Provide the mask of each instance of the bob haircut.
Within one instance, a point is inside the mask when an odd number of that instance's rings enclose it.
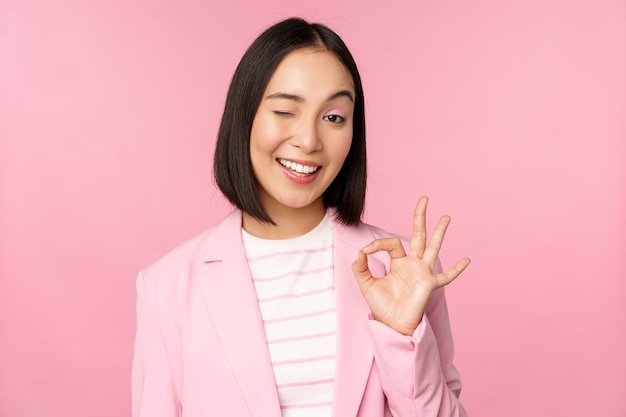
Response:
[[[321,24],[311,24],[299,18],[290,18],[271,26],[255,40],[244,54],[235,71],[228,92],[217,140],[214,157],[214,173],[216,182],[220,190],[232,204],[260,221],[275,224],[263,208],[259,196],[250,158],[250,135],[254,117],[270,79],[278,65],[286,55],[297,49],[310,48],[330,51],[341,61],[351,75],[355,90],[355,97],[353,121],[353,136],[349,152],[337,176],[323,194],[323,201],[326,207],[335,208],[337,219],[343,224],[356,225],[360,223],[364,205],[366,185],[366,144],[363,88],[356,64],[346,45],[335,32]]]

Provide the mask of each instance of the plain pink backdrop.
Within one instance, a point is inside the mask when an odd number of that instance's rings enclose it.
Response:
[[[134,327],[134,282],[137,271],[179,242],[210,226],[229,209],[211,182],[212,149],[228,83],[241,54],[263,28],[293,14],[330,25],[344,37],[360,66],[366,92],[370,181],[365,220],[400,234],[410,234],[412,208],[420,194],[431,196],[430,224],[446,211],[454,217],[441,259],[448,264],[465,254],[474,260],[468,271],[447,290],[459,365],[465,383],[462,400],[472,416],[586,416],[623,417],[626,413],[626,37],[626,4],[622,1],[579,0],[477,1],[334,2],[228,1],[217,5],[210,1],[1,0],[0,15],[0,417],[123,416],[130,414],[130,369]]]

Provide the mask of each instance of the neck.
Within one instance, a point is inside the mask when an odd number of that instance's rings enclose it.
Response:
[[[327,211],[320,198],[319,204],[313,204],[306,207],[298,208],[287,208],[283,206],[272,210],[267,211],[270,218],[274,221],[275,225],[258,221],[247,213],[243,211],[243,227],[245,231],[256,237],[267,239],[285,239],[294,238],[306,234],[315,228],[321,221]]]

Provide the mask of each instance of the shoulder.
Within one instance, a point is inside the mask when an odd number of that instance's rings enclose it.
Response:
[[[233,230],[240,229],[241,213],[235,209],[218,223],[175,247],[160,258],[142,269],[140,275],[143,276],[147,283],[155,281],[161,282],[165,281],[178,279],[182,277],[191,276],[199,268],[208,261],[207,254],[216,252],[211,250],[212,247],[219,247],[226,248],[228,241],[234,241],[236,235]]]
[[[397,237],[403,241],[409,241],[406,237],[392,233],[379,227],[366,223],[361,223],[360,227],[364,228],[376,238],[380,238]]]
[[[408,244],[408,238],[393,233],[368,223],[362,222],[356,226],[351,226],[342,224],[333,218],[334,229],[337,236],[337,239],[350,244],[359,248],[371,242],[372,240],[384,238],[395,237],[399,238],[406,247]]]

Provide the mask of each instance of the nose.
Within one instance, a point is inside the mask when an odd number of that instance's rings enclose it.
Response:
[[[323,150],[323,144],[320,135],[320,130],[316,120],[309,120],[305,121],[303,120],[297,132],[292,141],[292,145],[297,148],[306,153],[310,153]]]

